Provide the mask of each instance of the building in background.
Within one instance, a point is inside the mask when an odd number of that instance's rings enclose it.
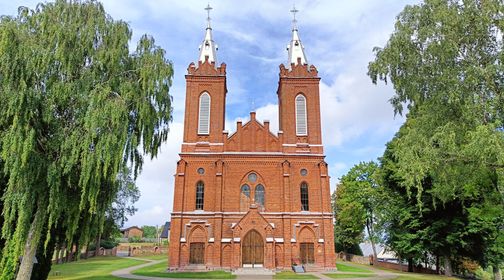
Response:
[[[132,226],[125,229],[123,229],[120,231],[123,236],[123,238],[129,238],[133,237],[141,239],[143,236],[143,230],[140,228],[136,226]]]

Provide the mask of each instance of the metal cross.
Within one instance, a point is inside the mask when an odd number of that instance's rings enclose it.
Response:
[[[300,11],[296,9],[295,4],[293,4],[293,9],[289,11],[293,14],[293,21],[292,19],[293,27],[294,29],[296,26],[297,21],[296,18],[296,13]]]
[[[207,12],[207,20],[210,21],[210,12],[213,8],[209,5],[209,2],[207,6],[205,9]]]

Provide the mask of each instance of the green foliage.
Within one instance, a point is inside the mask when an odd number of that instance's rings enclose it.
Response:
[[[155,226],[151,226],[145,225],[140,228],[143,230],[143,237],[146,238],[156,238],[157,236],[157,230]]]
[[[64,235],[69,245],[76,238],[82,243],[89,239],[91,227],[101,226],[107,209],[114,200],[118,187],[115,181],[123,166],[130,163],[134,176],[141,170],[144,154],[156,156],[161,143],[167,140],[168,124],[171,120],[171,98],[168,92],[173,74],[172,65],[164,56],[166,52],[155,45],[153,37],[143,35],[131,54],[129,48],[131,32],[126,22],[114,20],[106,14],[101,4],[95,1],[68,2],[59,0],[54,3],[40,4],[33,10],[21,7],[16,17],[1,17],[0,22],[0,107],[0,157],[3,162],[3,171],[8,179],[7,187],[3,194],[3,218],[2,237],[6,240],[0,264],[2,278],[12,278],[17,266],[16,261],[24,251],[25,245],[36,248],[40,240],[48,245],[51,228],[58,227],[65,231]]]
[[[58,271],[60,275],[58,276],[53,276],[51,272],[48,279],[67,279],[71,280],[84,279],[115,279],[111,274],[113,271],[145,263],[145,261],[127,258],[106,256],[100,256],[85,260],[81,260],[76,262],[54,265],[51,271]]]
[[[374,83],[392,81],[396,94],[390,99],[396,113],[402,113],[404,104],[408,106],[407,120],[388,147],[382,160],[384,184],[392,200],[385,208],[389,211],[388,242],[396,250],[410,256],[420,255],[424,249],[436,255],[441,254],[453,260],[455,256],[466,257],[479,261],[482,265],[503,263],[504,205],[503,173],[504,165],[504,75],[502,34],[504,21],[501,15],[504,10],[504,4],[498,0],[427,0],[421,4],[406,7],[397,19],[395,30],[384,48],[375,48],[376,58],[369,65],[369,75]]]
[[[111,249],[119,245],[119,243],[114,240],[100,240],[100,247],[98,248]],[[89,245],[88,249],[91,251],[96,250],[96,245],[97,244],[93,243]]]
[[[374,178],[375,173],[378,168],[377,164],[373,162],[362,162],[352,168],[346,175],[342,176],[341,181],[332,197],[333,206],[336,218],[335,229],[335,242],[336,246],[340,245],[345,252],[353,253],[357,253],[361,250],[352,250],[355,252],[350,252],[350,249],[357,247],[359,243],[363,240],[363,232],[366,227],[369,239],[375,242],[378,240],[377,225],[376,209],[381,203],[379,187]]]
[[[143,241],[140,237],[134,236],[130,237],[128,239],[129,244],[130,243],[142,243]]]

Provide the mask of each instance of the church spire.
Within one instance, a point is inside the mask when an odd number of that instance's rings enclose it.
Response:
[[[307,64],[307,60],[304,52],[304,48],[299,37],[296,17],[296,13],[299,12],[294,5],[293,8],[290,12],[293,14],[292,27],[292,39],[287,47],[288,55],[288,60],[289,66],[292,64],[297,65],[299,58],[302,65]]]
[[[210,12],[213,8],[208,4],[208,5],[205,9],[207,12],[207,25],[206,30],[205,37],[202,43],[199,47],[200,53],[199,58],[199,62],[200,62],[204,63],[206,58],[207,56],[208,58],[208,62],[213,63],[211,62],[216,62],[216,52],[218,48],[218,47],[213,40],[212,34],[212,30],[210,22],[211,20],[210,16]]]

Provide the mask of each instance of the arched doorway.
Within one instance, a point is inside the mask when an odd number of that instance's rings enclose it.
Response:
[[[262,237],[256,230],[250,230],[242,241],[242,261],[243,267],[262,267],[264,262],[264,242]]]

